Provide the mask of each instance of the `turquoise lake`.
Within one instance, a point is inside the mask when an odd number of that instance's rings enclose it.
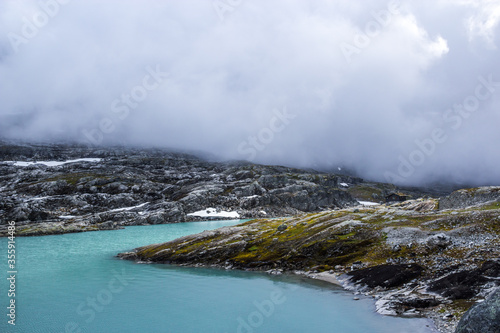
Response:
[[[139,246],[171,240],[182,236],[238,223],[238,221],[216,221],[128,227],[122,230],[92,232],[38,237],[16,238],[17,271],[16,282],[16,326],[8,324],[7,239],[0,238],[0,248],[3,253],[0,265],[4,277],[1,282],[0,304],[3,310],[0,325],[0,332],[54,333],[59,332],[121,332],[191,332],[216,333],[297,332],[374,333],[381,332],[418,333],[431,332],[426,319],[407,319],[381,316],[375,313],[373,300],[368,298],[354,301],[352,294],[327,283],[294,276],[270,276],[264,273],[139,264],[114,258],[116,254]]]

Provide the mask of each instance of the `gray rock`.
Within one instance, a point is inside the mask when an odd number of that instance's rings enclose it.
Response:
[[[488,296],[488,298],[483,302],[475,305],[464,314],[459,323],[455,332],[458,333],[496,333],[500,332],[500,288],[498,288]]]
[[[280,224],[282,225],[278,226],[277,230],[281,232],[281,231],[285,231],[287,229],[287,225],[285,224]]]
[[[447,247],[452,243],[451,238],[447,235],[443,233],[438,233],[440,234],[433,235],[427,238],[425,242],[428,247],[432,249],[435,248],[439,248],[443,249]]]

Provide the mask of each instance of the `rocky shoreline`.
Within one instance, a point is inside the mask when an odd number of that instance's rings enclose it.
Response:
[[[453,332],[459,320],[471,306],[484,300],[500,283],[500,187],[489,187],[457,191],[442,200],[415,200],[397,204],[364,207],[360,206],[275,220],[253,220],[239,225],[188,236],[170,242],[142,247],[127,253],[118,254],[120,258],[146,263],[159,263],[267,271],[272,274],[293,273],[303,274],[312,278],[338,280],[344,288],[375,298],[378,313],[387,315],[406,316],[422,316],[432,319],[440,332]],[[441,202],[446,203],[446,209],[440,209]],[[450,209],[449,201],[454,201]]]

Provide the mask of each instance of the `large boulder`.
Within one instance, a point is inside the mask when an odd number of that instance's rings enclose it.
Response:
[[[484,302],[477,304],[468,310],[461,319],[455,332],[458,333],[496,333],[500,332],[500,287],[493,292],[489,296]]]

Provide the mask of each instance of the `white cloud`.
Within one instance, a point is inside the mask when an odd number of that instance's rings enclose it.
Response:
[[[273,132],[273,140],[257,151],[256,160],[260,162],[322,167],[342,165],[357,169],[364,175],[382,180],[384,172],[397,168],[399,155],[409,154],[414,148],[414,141],[429,135],[435,127],[443,125],[442,114],[474,91],[478,76],[491,74],[499,82],[498,50],[477,44],[477,39],[494,45],[498,33],[498,1],[443,1],[420,3],[402,0],[398,12],[385,19],[389,6],[387,1],[320,0],[311,2],[297,0],[245,1],[226,14],[222,22],[210,1],[199,0],[181,1],[72,1],[60,6],[56,15],[15,51],[8,39],[8,33],[22,34],[23,26],[43,9],[39,4],[57,0],[0,2],[0,136],[39,139],[70,139],[87,142],[82,130],[95,130],[104,117],[114,121],[114,130],[103,135],[104,143],[134,143],[210,151],[226,158],[246,158],[238,150],[238,145],[271,125],[274,110],[286,108],[297,117],[281,130]],[[498,152],[483,160],[481,149],[469,149],[464,160],[463,141],[469,148],[500,140],[495,124],[498,101],[496,95],[482,103],[478,111],[409,178],[411,182],[448,176],[455,167],[471,179],[480,162],[486,179],[500,181],[496,166],[500,160]],[[148,66],[158,66],[171,75],[121,120],[112,109],[112,102],[142,84]],[[342,42],[357,48],[348,63],[341,49]],[[356,37],[368,32],[370,36],[367,45],[356,46]]]
[[[483,39],[489,47],[496,48],[495,40],[496,30],[500,21],[500,2],[497,0],[462,0],[454,2],[471,9],[471,10],[464,22],[468,31],[470,41],[478,37]]]
[[[495,29],[497,28],[500,21],[500,2],[492,0],[488,1],[482,6],[479,5],[478,11],[475,15],[471,17],[469,21],[469,25],[470,31],[472,35],[476,34],[486,39],[487,42],[492,46],[497,47],[494,43],[495,33]]]

